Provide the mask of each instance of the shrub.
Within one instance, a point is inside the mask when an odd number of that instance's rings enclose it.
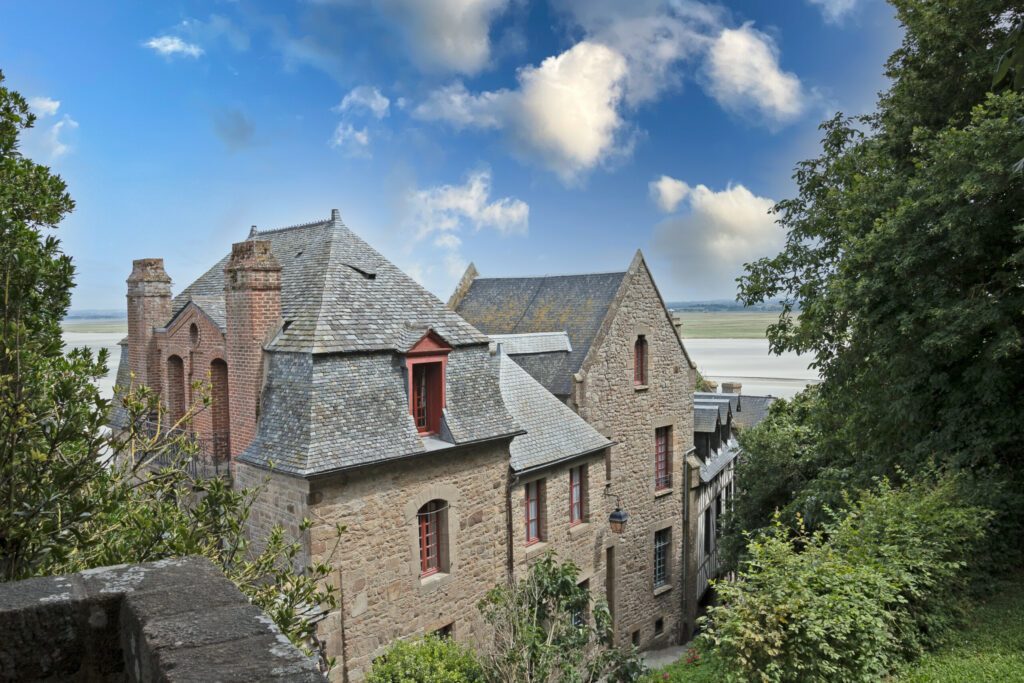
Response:
[[[450,639],[431,635],[416,641],[398,641],[381,657],[375,661],[368,677],[368,683],[469,683],[483,680],[482,670],[473,652]]]
[[[880,679],[936,641],[955,623],[965,560],[982,535],[989,513],[963,502],[958,495],[958,479],[947,477],[931,483],[919,481],[895,489],[885,480],[853,502],[844,518],[825,524],[822,530],[809,535],[798,519],[796,535],[777,518],[771,531],[749,543],[749,557],[736,582],[718,584],[721,606],[710,608],[705,641],[715,649],[726,681],[867,681]]]

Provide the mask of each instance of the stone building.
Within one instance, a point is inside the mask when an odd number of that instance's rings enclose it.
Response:
[[[691,472],[695,371],[642,255],[638,252],[626,272],[542,277],[482,278],[471,265],[448,304],[474,326],[498,341],[509,339],[508,356],[555,396],[613,443],[600,467],[586,466],[586,480],[591,491],[602,490],[600,497],[591,493],[590,504],[600,506],[605,517],[617,505],[630,515],[624,533],[597,535],[583,543],[595,557],[603,556],[604,574],[590,586],[603,584],[612,609],[616,643],[651,648],[682,642],[693,631],[695,610],[695,520],[684,512]]]
[[[437,300],[348,229],[335,210],[330,219],[276,230],[257,231],[172,299],[170,281],[159,258],[136,261],[128,281],[129,335],[123,344],[118,385],[143,382],[158,392],[168,413],[181,414],[193,403],[192,379],[211,383],[213,402],[189,427],[200,442],[212,444],[198,457],[226,463],[237,487],[263,487],[251,513],[249,533],[257,546],[278,523],[302,543],[302,563],[329,563],[342,603],[319,623],[329,656],[338,657],[337,680],[358,681],[393,640],[436,631],[482,645],[488,635],[475,606],[487,590],[518,574],[546,548],[576,561],[597,598],[605,596],[608,549],[616,544],[604,519],[609,509],[602,480],[611,442],[524,371],[499,346],[515,350],[516,340],[493,341]],[[628,603],[612,588],[618,610],[626,611]],[[123,426],[124,415],[115,411],[112,421]]]

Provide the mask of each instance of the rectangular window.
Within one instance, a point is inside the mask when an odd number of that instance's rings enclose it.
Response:
[[[542,522],[543,504],[542,498],[543,492],[543,480],[537,480],[526,484],[525,489],[526,543],[529,545],[541,541],[543,530]]]
[[[638,386],[645,386],[647,383],[648,347],[647,341],[644,335],[639,335],[636,340],[634,347],[634,383]]]
[[[585,514],[586,474],[585,465],[581,465],[570,469],[570,525],[578,524],[585,521]]]
[[[418,514],[421,568],[421,576],[427,576],[438,572],[441,568],[441,518],[444,505],[443,501],[432,501],[419,510]]]
[[[442,409],[442,389],[443,375],[441,362],[424,362],[412,364],[412,375],[411,410],[418,432],[425,434],[436,433],[440,431],[440,421]]]
[[[656,490],[662,490],[671,487],[672,482],[671,469],[671,427],[661,427],[656,429],[655,477],[655,486]]]
[[[655,533],[654,554],[654,585],[656,588],[662,586],[667,585],[669,581],[669,557],[671,537],[671,529],[663,529]]]

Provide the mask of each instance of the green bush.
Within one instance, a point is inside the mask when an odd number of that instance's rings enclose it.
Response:
[[[930,483],[917,481],[895,489],[885,480],[853,502],[845,516],[808,535],[799,521],[797,534],[777,520],[773,529],[750,543],[748,558],[736,582],[718,584],[721,605],[710,609],[704,647],[713,647],[725,681],[878,681],[940,639],[954,625],[960,612],[965,562],[982,535],[990,513],[965,503],[958,494],[958,479],[949,477]]]
[[[429,636],[415,641],[398,641],[381,657],[375,661],[368,677],[368,683],[470,683],[484,680],[482,670],[473,652],[450,639],[433,636]]]

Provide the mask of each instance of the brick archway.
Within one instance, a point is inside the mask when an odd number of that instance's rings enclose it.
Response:
[[[230,417],[228,395],[229,384],[228,379],[228,364],[222,359],[218,358],[211,361],[210,367],[212,410],[212,434],[214,455],[219,458],[227,458],[230,454]]]

